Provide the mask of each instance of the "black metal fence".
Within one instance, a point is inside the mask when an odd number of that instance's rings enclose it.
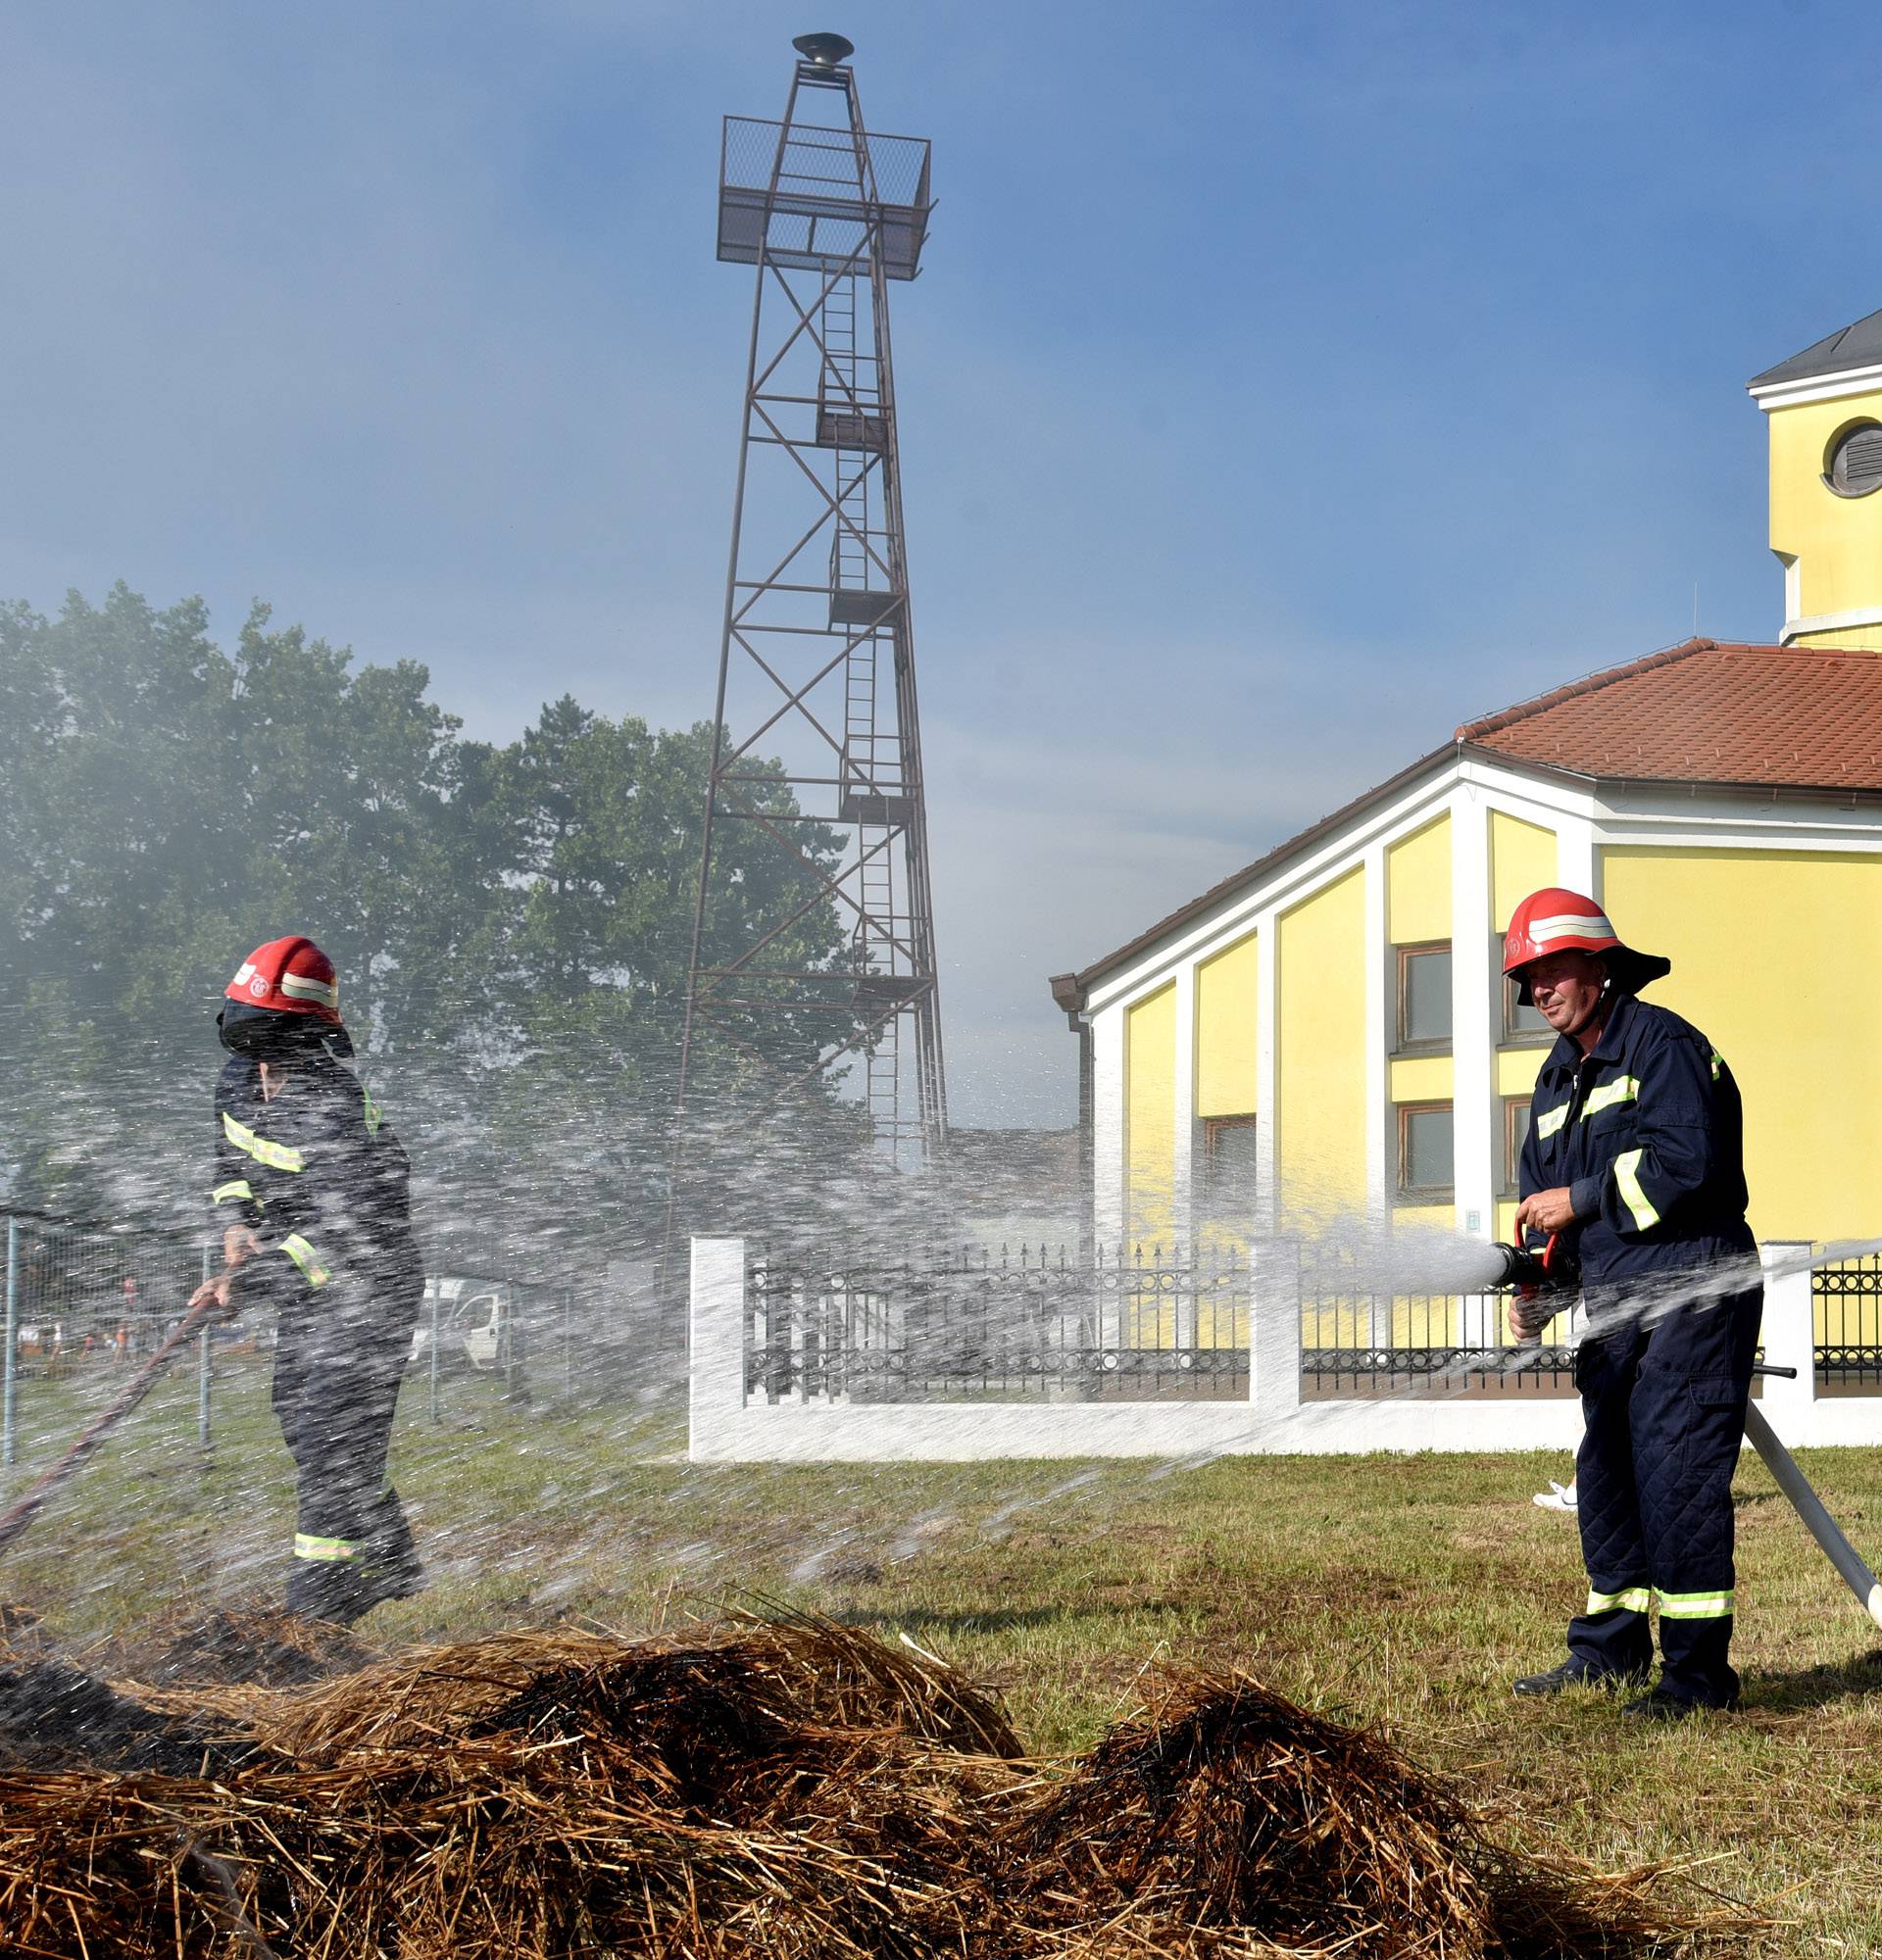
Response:
[[[197,1285],[221,1265],[219,1239],[160,1229],[74,1220],[0,1205],[4,1320],[0,1325],[0,1468],[16,1463],[35,1410],[61,1422],[108,1399],[177,1325]],[[595,1275],[542,1270],[523,1254],[497,1257],[489,1245],[454,1246],[445,1235],[434,1250],[406,1380],[430,1419],[443,1420],[453,1399],[473,1377],[482,1378],[476,1405],[486,1405],[491,1383],[514,1406],[601,1398],[646,1381],[644,1329],[631,1304],[611,1298]],[[173,1370],[180,1378],[194,1371],[196,1441],[205,1449],[213,1446],[218,1393],[243,1367],[267,1362],[274,1344],[273,1315],[253,1303],[231,1321],[205,1331]],[[165,1404],[174,1410],[188,1401],[172,1394]]]
[[[1832,1395],[1861,1395],[1882,1393],[1882,1253],[1816,1266],[1811,1273],[1814,1371],[1818,1391]]]
[[[1500,1293],[1389,1295],[1355,1288],[1350,1273],[1308,1266],[1301,1273],[1302,1328],[1301,1360],[1303,1399],[1414,1396],[1486,1397],[1516,1395],[1551,1397],[1573,1396],[1573,1347],[1561,1345],[1567,1314],[1552,1323],[1550,1345],[1518,1342],[1509,1322],[1510,1296]]]
[[[1265,1311],[1300,1313],[1301,1394],[1307,1399],[1414,1395],[1572,1395],[1572,1350],[1515,1344],[1507,1325],[1507,1299],[1497,1295],[1392,1297],[1358,1292],[1336,1272],[1304,1272],[1291,1247],[1255,1259],[1232,1248],[1137,1248],[1081,1258],[1065,1248],[923,1248],[901,1256],[764,1249],[752,1257],[748,1279],[747,1392],[768,1399],[881,1401],[971,1399],[1244,1399],[1249,1396],[1251,1317],[1259,1297]]]
[[[903,1256],[762,1252],[751,1263],[748,1392],[779,1399],[927,1400],[939,1398],[1247,1396],[1250,1279],[1248,1260],[1234,1253],[1189,1262],[1152,1250],[1081,1260],[1063,1249],[924,1248]]]

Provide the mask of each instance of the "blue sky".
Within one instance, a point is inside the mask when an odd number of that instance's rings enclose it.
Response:
[[[123,576],[157,603],[201,591],[231,637],[252,595],[371,661],[419,657],[474,734],[506,738],[564,690],[603,711],[688,722],[710,712],[751,276],[712,253],[718,117],[781,110],[794,31],[847,31],[872,126],[932,136],[937,209],[922,279],[896,291],[896,356],[954,1109],[966,1122],[1068,1121],[1074,1051],[1044,987],[1444,738],[1459,720],[1684,636],[1694,620],[1717,637],[1768,637],[1778,626],[1780,580],[1764,546],[1763,422],[1741,390],[1748,376],[1882,303],[1874,254],[1876,9],[1833,4],[1518,8],[1457,5],[688,7],[603,0],[303,7],[14,0],[0,26],[0,592],[46,608]]]

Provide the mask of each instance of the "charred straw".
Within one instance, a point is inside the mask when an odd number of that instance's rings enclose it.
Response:
[[[226,1699],[186,1739],[200,1753],[186,1773],[168,1749],[181,1692],[92,1683],[133,1737],[107,1764],[0,1770],[0,1950],[82,1960],[101,1954],[197,1959],[310,1952],[346,1960],[395,1951],[405,1960],[611,1955],[671,1960],[959,1955],[966,1960],[1283,1954],[1526,1960],[1690,1951],[1743,1935],[1743,1922],[1674,1910],[1655,1873],[1605,1875],[1498,1844],[1464,1798],[1378,1738],[1312,1714],[1240,1674],[1173,1678],[1148,1706],[1072,1765],[1027,1762],[998,1701],[946,1666],[824,1620],[733,1621],[684,1638],[632,1642],[591,1632],[518,1634],[404,1654],[314,1686],[245,1689],[239,1719]],[[133,1715],[163,1743],[139,1762]],[[69,1706],[106,1707],[67,1681]],[[63,1746],[82,1758],[88,1743],[75,1728]]]

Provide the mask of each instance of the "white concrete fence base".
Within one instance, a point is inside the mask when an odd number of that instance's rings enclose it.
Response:
[[[1250,1394],[1245,1400],[850,1402],[747,1396],[747,1247],[743,1239],[694,1238],[691,1261],[689,1459],[696,1462],[970,1461],[1015,1458],[1186,1458],[1227,1454],[1356,1454],[1378,1451],[1574,1451],[1583,1430],[1579,1399],[1511,1393],[1506,1396],[1404,1396],[1302,1402],[1299,1295],[1257,1290],[1250,1302]],[[1764,1379],[1760,1406],[1780,1439],[1793,1447],[1882,1443],[1882,1396],[1816,1397],[1811,1277],[1795,1245],[1765,1247],[1767,1274],[1763,1325],[1765,1362],[1798,1368],[1798,1380]]]

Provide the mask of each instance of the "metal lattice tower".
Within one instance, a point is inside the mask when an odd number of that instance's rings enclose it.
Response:
[[[717,256],[757,270],[708,797],[681,1053],[675,1150],[686,1150],[688,1074],[708,1029],[761,1066],[764,1090],[731,1127],[751,1121],[796,1088],[842,1069],[867,1104],[878,1165],[926,1162],[945,1133],[944,1079],[889,323],[888,282],[916,277],[929,212],[929,142],[866,132],[847,42],[837,35],[805,35],[782,122],[727,117],[722,141]],[[716,843],[728,823],[757,824],[800,858],[810,875],[792,915],[738,951],[713,950],[707,916]],[[840,920],[847,951],[837,964],[788,956],[791,926],[817,909]],[[793,1030],[785,1065],[751,1038],[765,1019]],[[802,845],[814,833],[825,849],[821,862]],[[795,816],[774,807],[788,793]]]

